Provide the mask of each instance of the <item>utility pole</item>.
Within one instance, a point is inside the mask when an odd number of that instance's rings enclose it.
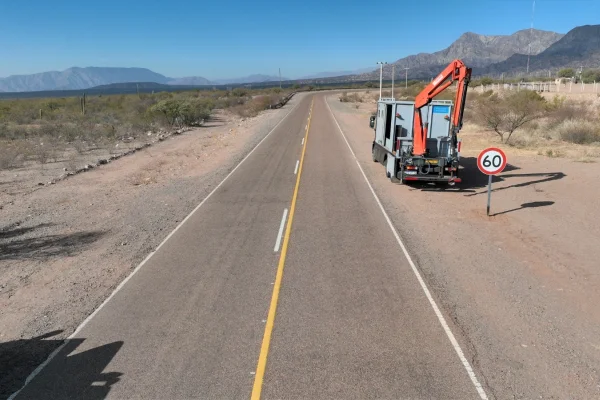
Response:
[[[529,74],[530,61],[531,49],[531,44],[533,33],[533,24],[534,18],[535,4],[535,0],[533,0],[532,11],[532,16],[530,30],[530,40],[528,52],[527,67],[527,74]]]
[[[392,65],[392,86],[391,97],[394,98],[394,86],[395,70],[395,65]]]
[[[407,67],[403,68],[405,69],[405,90],[407,87],[407,75],[409,69],[411,69]]]
[[[386,62],[378,62],[376,63],[380,65],[380,100],[382,96],[382,75],[383,65],[388,63]]]

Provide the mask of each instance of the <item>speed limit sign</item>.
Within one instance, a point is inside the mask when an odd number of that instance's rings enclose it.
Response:
[[[497,148],[487,148],[480,153],[477,159],[477,165],[481,172],[487,175],[495,175],[503,171],[506,166],[507,162],[507,158],[505,154],[501,149]]]
[[[507,158],[504,152],[498,148],[487,148],[480,153],[477,159],[477,165],[481,172],[489,176],[488,185],[487,210],[487,215],[490,216],[490,209],[492,185],[492,177],[497,174],[503,171],[507,164]]]

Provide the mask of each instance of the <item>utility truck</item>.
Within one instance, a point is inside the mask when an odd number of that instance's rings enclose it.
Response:
[[[457,136],[461,128],[468,85],[472,71],[460,60],[454,60],[430,83],[417,95],[414,101],[402,101],[391,98],[380,98],[377,104],[377,111],[370,119],[370,125],[375,131],[375,138],[372,145],[372,155],[373,161],[382,163],[386,168],[386,175],[393,180],[403,183],[409,181],[440,182],[453,185],[462,181],[458,175],[461,141]],[[453,84],[457,82],[455,101],[435,100],[436,96]]]

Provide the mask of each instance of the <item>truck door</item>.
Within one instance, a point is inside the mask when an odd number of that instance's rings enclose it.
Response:
[[[385,103],[378,103],[378,107],[376,119],[377,119],[376,125],[376,129],[375,140],[378,145],[384,146],[385,134],[386,123],[387,113],[387,108]]]

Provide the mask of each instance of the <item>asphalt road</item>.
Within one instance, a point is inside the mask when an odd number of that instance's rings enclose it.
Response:
[[[452,344],[333,119],[322,94],[305,96],[284,120],[138,270],[18,395],[17,399],[59,398],[172,399],[246,399],[253,396],[268,399],[367,399],[476,399],[481,397],[456,350],[457,343]],[[287,210],[286,223],[281,230],[283,211]]]

